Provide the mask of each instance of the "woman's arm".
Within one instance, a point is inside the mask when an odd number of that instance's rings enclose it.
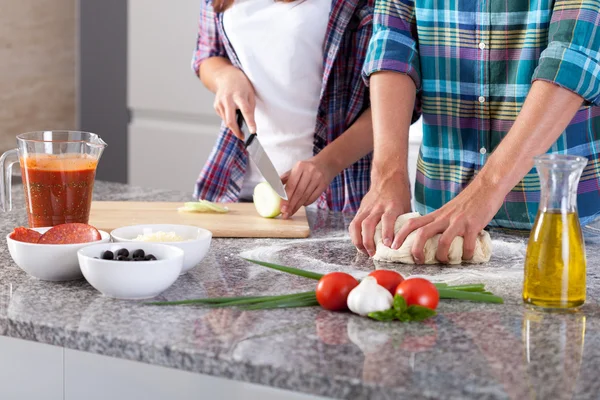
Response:
[[[312,204],[327,188],[335,177],[345,169],[368,154],[373,150],[373,142],[371,109],[367,108],[359,117],[345,132],[328,145],[319,153],[310,159],[299,162],[289,171],[282,176],[282,180],[286,185],[286,192],[289,200],[282,205],[282,213],[284,218],[288,218],[297,212],[301,206]]]
[[[236,110],[240,108],[251,132],[256,132],[256,125],[254,119],[255,96],[253,87],[243,72],[231,64],[218,29],[217,16],[210,2],[201,0],[199,24],[195,50],[192,61],[192,69],[206,87],[216,94],[214,106],[216,112],[237,137],[243,140],[244,136],[240,130],[235,117]]]
[[[254,117],[255,103],[255,93],[252,85],[244,73],[239,69],[232,65],[228,58],[216,56],[217,57],[211,57],[201,62],[199,66],[199,76],[203,84],[211,91],[215,93],[214,109],[223,120],[227,126],[239,139],[244,140],[244,135],[241,131],[237,123],[236,116],[236,110],[240,109],[251,133],[256,132],[256,125]]]

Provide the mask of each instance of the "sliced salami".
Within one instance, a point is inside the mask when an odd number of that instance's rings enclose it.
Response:
[[[10,236],[11,239],[22,242],[33,243],[38,243],[39,238],[43,235],[40,233],[34,230],[23,227],[16,227]]]
[[[101,234],[95,227],[81,223],[69,223],[55,226],[42,235],[37,242],[43,244],[71,244],[86,243],[101,240]]]

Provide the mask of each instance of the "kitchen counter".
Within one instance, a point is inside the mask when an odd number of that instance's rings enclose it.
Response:
[[[492,232],[494,251],[491,262],[480,266],[426,266],[376,265],[364,255],[358,254],[346,234],[351,218],[340,214],[310,211],[309,216],[312,232],[309,239],[295,240],[252,239],[214,239],[208,255],[201,265],[181,278],[159,298],[171,300],[211,296],[227,296],[286,293],[313,289],[316,282],[248,264],[240,255],[323,272],[342,270],[360,277],[377,267],[394,268],[406,275],[423,275],[449,283],[485,282],[491,291],[504,297],[506,305],[495,305],[442,301],[438,316],[425,323],[381,323],[345,313],[330,313],[317,307],[285,310],[245,311],[191,307],[160,307],[104,298],[83,280],[67,283],[42,282],[29,277],[11,261],[4,239],[0,247],[0,335],[139,362],[326,397],[383,399],[399,397],[449,399],[597,398],[600,394],[600,330],[598,297],[600,293],[600,245],[588,243],[588,301],[579,313],[563,314],[543,313],[525,308],[520,300],[526,237]],[[97,182],[96,200],[188,201],[188,194]],[[0,235],[6,236],[14,227],[27,223],[23,206],[0,219]],[[23,205],[21,187],[14,188],[14,203]]]

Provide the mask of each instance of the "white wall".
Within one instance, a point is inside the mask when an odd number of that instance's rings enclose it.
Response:
[[[200,0],[179,0],[175,2],[164,0],[129,0],[128,106],[133,114],[129,129],[129,183],[140,186],[165,188],[192,192],[195,181],[211,150],[218,134],[219,120],[212,107],[213,95],[205,89],[191,70],[191,60],[196,38]],[[421,133],[420,121],[412,129],[409,161],[411,178],[414,182],[414,169]]]

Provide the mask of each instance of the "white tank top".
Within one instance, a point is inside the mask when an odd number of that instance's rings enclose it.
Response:
[[[260,141],[280,174],[287,172],[299,161],[313,157],[313,142],[323,74],[323,48],[332,0],[300,0],[289,3],[277,2],[273,0],[236,0],[234,4],[224,12],[223,20],[225,32],[242,66],[243,71],[254,87],[256,95],[255,120]],[[254,186],[264,179],[250,160],[241,195],[242,199],[251,197]]]

